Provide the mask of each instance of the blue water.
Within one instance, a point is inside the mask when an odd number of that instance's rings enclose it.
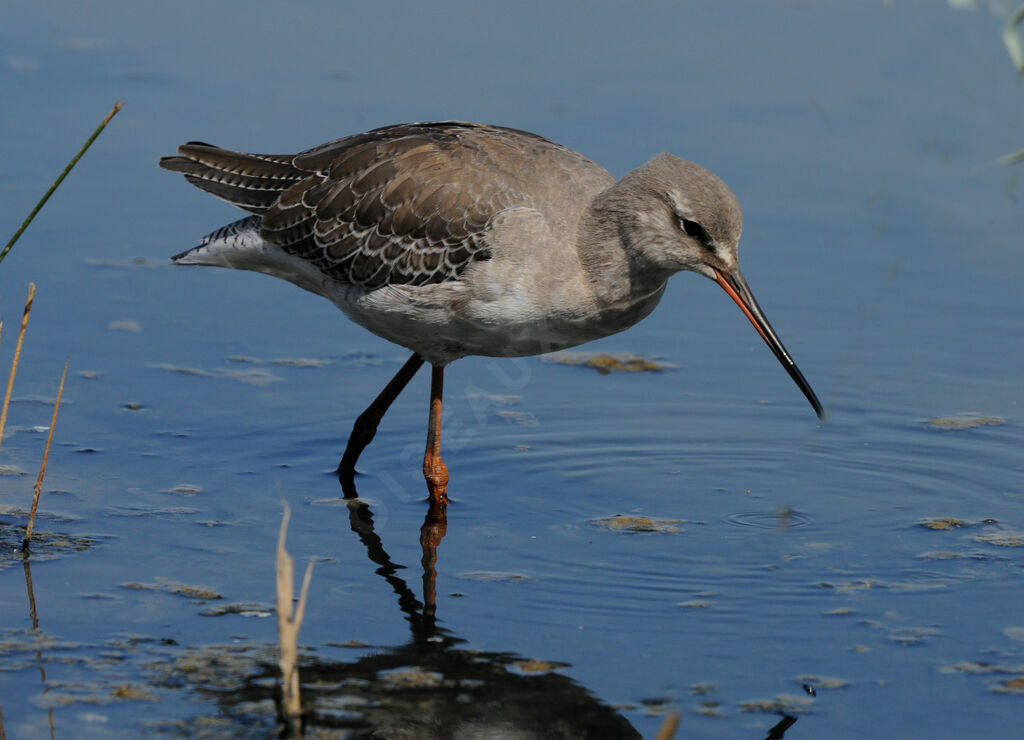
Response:
[[[0,459],[25,475],[0,475],[0,720],[9,738],[167,735],[264,737],[273,727],[273,555],[283,497],[293,506],[289,546],[299,568],[318,556],[302,634],[304,695],[324,733],[407,720],[422,737],[526,731],[549,737],[563,724],[609,736],[653,736],[669,708],[682,712],[681,737],[761,738],[787,714],[797,717],[785,737],[1011,737],[1018,731],[1024,658],[1022,439],[1021,170],[995,161],[1024,145],[1020,85],[990,9],[896,2],[552,5],[249,3],[244,8],[192,3],[6,4],[0,15],[0,233],[8,237],[115,99],[127,103],[0,266],[0,368],[9,364],[28,281],[38,286]],[[436,630],[423,629],[422,456],[428,376],[417,377],[392,409],[359,464],[358,491],[374,518],[359,538],[332,474],[353,419],[404,361],[406,353],[349,323],[333,306],[288,284],[255,274],[171,267],[166,260],[238,213],[156,167],[156,160],[191,138],[249,151],[292,151],[386,123],[451,117],[526,128],[579,150],[621,175],[664,150],[713,168],[734,189],[745,211],[741,262],[760,303],[828,410],[821,424],[738,310],[707,280],[679,274],[654,314],[632,330],[582,349],[657,357],[676,367],[661,373],[598,373],[541,359],[459,361],[446,372],[445,457],[452,474],[447,532],[436,552]],[[72,359],[36,526],[46,534],[28,564],[15,553],[65,355]],[[616,514],[677,520],[674,533],[617,532],[594,522]],[[444,678],[417,692],[396,690],[390,672],[412,666]],[[926,420],[972,412],[1001,423],[962,429],[937,428]],[[202,601],[176,584],[210,589],[224,598]],[[964,523],[945,531],[920,525],[939,516]],[[549,661],[547,674],[518,667],[520,660]],[[247,614],[203,615],[231,603]]]

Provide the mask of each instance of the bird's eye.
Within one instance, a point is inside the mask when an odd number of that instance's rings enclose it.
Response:
[[[704,234],[704,229],[699,223],[685,218],[680,217],[679,222],[680,226],[685,233],[692,238],[701,239]]]
[[[710,236],[701,224],[697,222],[678,215],[679,227],[690,237],[695,239],[701,243],[701,245],[712,252],[715,252],[715,246]]]

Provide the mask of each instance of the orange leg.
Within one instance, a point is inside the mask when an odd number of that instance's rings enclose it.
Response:
[[[424,360],[419,354],[413,354],[392,379],[368,408],[357,418],[347,444],[345,452],[337,470],[339,477],[351,479],[354,473],[356,461],[363,450],[373,439],[380,421],[390,406],[423,364]]]
[[[426,480],[432,504],[443,506],[447,504],[447,486],[449,478],[448,470],[442,459],[440,450],[441,442],[441,424],[443,379],[444,367],[432,366],[430,408],[426,447],[423,465],[424,476]]]

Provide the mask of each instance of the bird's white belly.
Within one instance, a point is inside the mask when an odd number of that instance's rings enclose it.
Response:
[[[434,364],[443,365],[461,357],[472,355],[504,357],[529,356],[565,349],[624,330],[647,316],[661,298],[663,289],[627,307],[598,311],[590,307],[562,303],[558,305],[543,304],[515,292],[504,292],[490,300],[457,294],[465,291],[462,285],[443,284],[409,289],[390,287],[356,296],[349,290],[345,300],[333,299],[352,320],[376,334],[420,354]]]

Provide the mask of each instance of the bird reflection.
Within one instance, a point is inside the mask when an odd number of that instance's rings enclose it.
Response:
[[[365,547],[370,560],[378,566],[376,572],[390,584],[411,628],[411,640],[405,645],[377,652],[348,665],[317,662],[301,669],[304,680],[314,684],[344,682],[347,693],[355,691],[365,703],[356,710],[369,733],[365,737],[487,737],[512,735],[523,738],[640,738],[638,731],[614,709],[600,702],[584,687],[549,668],[559,667],[539,661],[530,661],[511,653],[484,653],[459,648],[464,641],[436,624],[436,581],[438,549],[446,533],[445,503],[431,502],[420,532],[423,596],[422,604],[399,574],[401,567],[392,562],[375,530],[371,505],[358,497],[354,475],[341,478],[351,528]],[[781,740],[796,718],[786,714],[769,732],[768,740]],[[522,669],[525,665],[550,666],[540,673],[527,673]],[[318,716],[315,697],[311,719]],[[364,680],[351,684],[354,677]]]
[[[411,627],[414,640],[423,641],[434,636],[436,625],[436,576],[437,550],[446,533],[446,505],[431,500],[420,532],[422,574],[424,604],[420,602],[402,578],[396,574],[402,568],[392,562],[374,528],[373,514],[368,503],[359,499],[353,476],[342,476],[340,480],[348,510],[350,526],[365,547],[370,560],[380,566],[375,572],[386,580],[399,598],[399,605]]]
[[[374,528],[374,516],[369,504],[358,497],[353,477],[341,480],[351,528],[365,547],[369,559],[378,566],[375,572],[387,581],[398,598],[398,604],[410,626],[411,640],[403,645],[375,652],[347,665],[320,661],[301,667],[304,684],[345,684],[345,693],[358,695],[359,728],[369,736],[436,737],[489,737],[512,733],[521,738],[638,738],[642,736],[618,712],[600,702],[575,681],[551,669],[559,666],[528,660],[513,653],[489,653],[459,648],[464,641],[436,623],[436,582],[437,552],[446,532],[445,505],[432,502],[420,530],[422,577],[422,603],[398,573],[402,568],[391,560]],[[303,701],[313,701],[308,727],[317,725],[319,696],[305,691]],[[536,666],[547,666],[534,672]]]
[[[588,689],[557,670],[567,666],[529,658],[510,652],[487,652],[465,648],[466,641],[437,623],[436,583],[438,551],[446,532],[444,510],[430,507],[421,529],[422,598],[418,596],[400,574],[405,568],[391,559],[374,525],[374,513],[369,503],[359,498],[352,479],[343,491],[351,528],[364,547],[377,575],[387,581],[410,628],[409,640],[396,646],[366,646],[365,655],[346,661],[305,650],[300,656],[305,736],[360,738],[467,738],[514,737],[522,740],[567,738],[612,740],[642,737],[624,716],[592,695]],[[267,723],[266,698],[280,671],[264,645],[192,648],[166,669],[168,680],[183,673],[180,665],[188,665],[189,687],[217,704],[217,718],[248,729]],[[795,718],[786,716],[767,735],[772,740],[780,740]]]

